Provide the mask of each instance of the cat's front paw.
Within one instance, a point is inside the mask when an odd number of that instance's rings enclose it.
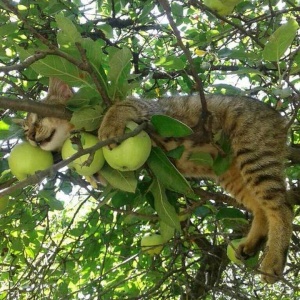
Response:
[[[98,136],[99,140],[104,141],[108,139],[115,138],[116,138],[124,134],[125,129],[126,125],[126,120],[125,120],[118,115],[116,113],[115,115],[113,111],[108,111],[108,112],[104,117],[100,127],[98,131]],[[114,143],[110,144],[110,148],[114,148],[117,144],[116,142],[112,142]]]
[[[263,260],[260,269],[262,273],[261,278],[263,282],[267,283],[272,284],[279,280],[282,276],[286,260],[284,255],[282,255],[279,253],[273,253],[268,251]]]
[[[125,125],[118,123],[120,122],[115,122],[115,124],[104,122],[106,123],[102,123],[98,131],[98,138],[102,141],[113,138],[116,138],[120,136],[124,133],[125,127]]]

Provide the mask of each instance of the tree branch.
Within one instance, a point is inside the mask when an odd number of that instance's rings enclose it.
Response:
[[[85,50],[80,43],[77,43],[75,44],[81,56],[83,63],[84,61],[86,71],[90,74],[93,80],[100,95],[101,95],[102,99],[107,106],[110,106],[112,103],[106,91],[106,87],[104,87],[104,85],[105,83],[100,80],[99,80],[98,76],[93,67],[90,63],[86,55],[86,51]]]
[[[35,62],[46,57],[48,54],[47,52],[39,51],[34,54],[35,55],[30,56],[23,61],[22,63],[5,66],[0,66],[0,72],[9,73],[7,72],[14,71],[20,71],[25,69]]]
[[[90,74],[95,84],[97,89],[103,100],[105,104],[109,106],[111,102],[107,94],[106,89],[103,82],[98,77],[92,65],[87,62],[86,56],[84,50],[80,44],[76,44],[81,55],[82,61],[75,59],[71,56],[64,52],[54,45],[47,39],[41,35],[38,31],[29,24],[28,23],[26,18],[21,15],[16,7],[12,5],[9,1],[3,0],[3,3],[7,6],[9,10],[13,13],[21,20],[31,33],[50,49],[43,51],[39,51],[34,55],[38,55],[39,57],[38,59],[44,58],[47,55],[56,55],[61,57],[65,59],[76,66],[81,70],[86,72]],[[25,66],[28,66],[33,63],[29,60],[30,61],[25,63]],[[36,60],[34,61],[38,60],[36,58],[32,58]],[[22,66],[24,69],[24,62]]]
[[[59,105],[47,104],[42,102],[38,102],[31,100],[22,100],[5,97],[0,97],[0,107],[6,109],[10,109],[18,111],[24,111],[28,112],[35,113],[42,117],[55,117],[61,119],[69,120],[71,119],[72,115],[71,111],[67,110],[63,105]]]
[[[189,63],[190,70],[197,87],[197,91],[199,92],[202,108],[202,113],[203,123],[206,124],[206,121],[209,115],[209,112],[207,108],[207,105],[204,92],[203,84],[196,70],[191,54],[189,50],[184,44],[180,34],[180,32],[177,27],[171,14],[171,8],[169,2],[166,0],[159,0],[159,2],[163,8],[166,14],[171,27],[176,37],[178,43],[180,47],[183,51],[186,56]],[[205,127],[204,125],[204,129],[205,131]]]

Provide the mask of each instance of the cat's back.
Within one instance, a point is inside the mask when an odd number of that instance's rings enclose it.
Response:
[[[231,136],[245,132],[253,131],[253,135],[257,131],[264,133],[269,132],[269,135],[274,132],[286,134],[286,121],[284,117],[282,117],[278,111],[266,104],[258,100],[249,97],[239,96],[211,95],[206,95],[207,110],[211,113],[213,118],[226,133]],[[192,128],[201,122],[202,112],[202,108],[199,94],[191,96],[185,96],[173,97],[159,100],[159,104],[163,111],[165,113],[184,122]]]
[[[234,123],[235,121],[242,120],[250,125],[259,122],[257,121],[263,122],[259,125],[266,124],[276,124],[285,126],[286,120],[281,116],[279,112],[272,107],[256,99],[248,97],[242,96],[235,96],[213,95],[208,95],[206,99],[207,99],[208,109],[216,113],[222,122]]]

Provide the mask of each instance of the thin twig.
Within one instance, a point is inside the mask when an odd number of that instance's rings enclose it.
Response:
[[[202,80],[200,78],[195,68],[193,59],[189,50],[184,44],[179,30],[178,29],[175,23],[171,13],[171,8],[169,2],[166,0],[159,0],[159,2],[164,9],[171,27],[176,37],[178,43],[180,47],[183,51],[186,56],[189,63],[190,68],[192,76],[195,81],[197,87],[197,91],[199,92],[202,108],[202,114],[203,124],[206,124],[206,121],[209,115],[209,110],[208,112],[204,91]]]
[[[27,58],[21,63],[5,66],[0,66],[0,72],[9,73],[7,72],[14,71],[20,71],[25,69],[31,65],[35,62],[46,57],[48,54],[47,52],[39,51],[32,55]]]

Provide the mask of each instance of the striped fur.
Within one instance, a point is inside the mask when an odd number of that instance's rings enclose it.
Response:
[[[52,117],[48,117],[42,118],[34,113],[28,114],[26,119],[21,122],[24,132],[25,136],[30,143],[35,146],[38,146],[43,149],[49,151],[60,150],[64,141],[70,136],[70,131],[75,127],[66,120],[64,120]],[[49,87],[47,96],[41,101],[48,104],[61,105],[65,106],[68,99],[72,97],[73,93],[67,84],[60,80],[56,78],[50,78],[49,83]]]
[[[229,137],[233,154],[233,158],[230,168],[218,178],[209,167],[197,164],[188,159],[191,154],[197,152],[209,152],[213,158],[217,156],[218,151],[214,144],[208,142],[201,121],[201,104],[198,96],[166,98],[157,101],[137,100],[133,99],[117,103],[108,110],[99,129],[99,138],[103,140],[123,134],[126,123],[130,120],[137,122],[148,120],[155,114],[166,114],[183,122],[194,129],[194,134],[189,137],[178,139],[163,139],[155,134],[155,141],[166,150],[171,150],[184,144],[185,150],[181,158],[175,162],[178,169],[187,177],[204,178],[209,178],[214,180],[248,209],[253,213],[253,222],[245,242],[238,248],[238,256],[246,258],[256,253],[263,241],[267,240],[264,256],[261,266],[262,280],[268,283],[273,283],[282,276],[292,230],[292,210],[286,200],[286,192],[284,170],[284,165],[286,158],[286,122],[277,111],[262,103],[251,98],[209,95],[206,99],[208,108],[212,115],[212,132],[216,133],[221,130]]]

